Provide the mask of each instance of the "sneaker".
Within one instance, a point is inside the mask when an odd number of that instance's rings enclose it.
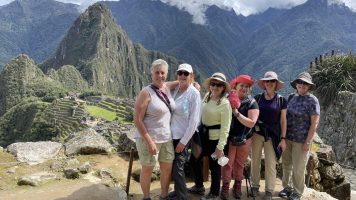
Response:
[[[233,196],[237,199],[241,199],[242,194],[241,187],[241,181],[239,180],[235,180],[235,182],[233,188]]]
[[[221,191],[220,196],[221,200],[228,200],[229,192],[229,188],[230,182],[223,182],[221,189]]]
[[[259,188],[257,187],[251,187],[250,197],[251,196],[252,197],[256,197],[259,191]]]
[[[265,194],[262,199],[265,200],[272,200],[272,193],[268,191],[266,191]]]
[[[286,198],[290,196],[292,192],[291,193],[291,188],[287,187],[285,188],[281,191],[280,191],[278,195],[280,196],[278,197]]]
[[[194,185],[195,186],[190,187],[192,188],[187,188],[188,193],[202,195],[204,195],[205,191],[205,190],[204,186],[200,187],[198,187]]]
[[[200,200],[219,200],[219,197],[216,195],[214,195],[210,193],[209,194],[201,198]]]
[[[288,200],[300,200],[301,198],[301,196],[297,193],[293,192],[293,194],[292,192],[288,198]]]
[[[151,200],[151,198],[149,197],[147,198],[142,198],[142,200]]]

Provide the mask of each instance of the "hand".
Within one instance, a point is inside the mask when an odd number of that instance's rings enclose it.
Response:
[[[179,142],[175,150],[176,153],[180,153],[184,150],[185,146],[185,145]]]
[[[282,152],[284,152],[286,148],[286,146],[285,139],[282,139],[278,146],[278,147],[282,149]]]
[[[157,153],[157,149],[156,144],[152,141],[151,141],[147,143],[148,147],[148,152],[149,150],[150,155],[156,155]]]
[[[224,156],[223,150],[218,150],[220,149],[216,148],[215,151],[216,158],[218,159],[223,156]]]
[[[303,150],[307,152],[308,151],[310,150],[311,144],[309,142],[305,142],[303,146]]]

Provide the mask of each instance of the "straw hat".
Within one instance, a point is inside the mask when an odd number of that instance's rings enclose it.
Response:
[[[269,80],[276,80],[277,82],[275,90],[279,90],[280,89],[284,86],[284,82],[283,82],[278,79],[278,75],[274,72],[272,71],[268,71],[263,75],[265,76],[258,81],[258,85],[261,89],[265,90],[266,88],[264,82],[264,81]]]
[[[225,75],[222,73],[219,72],[215,73],[209,78],[204,82],[204,86],[207,91],[210,91],[210,84],[211,80],[216,80],[221,82],[225,84],[225,93],[226,93],[230,91],[230,87],[229,83],[227,83]]]
[[[310,90],[314,90],[316,86],[312,81],[312,79],[311,75],[307,72],[303,72],[299,74],[295,80],[291,82],[291,86],[295,89],[296,89],[296,82],[299,80],[303,81],[309,84],[310,86]]]

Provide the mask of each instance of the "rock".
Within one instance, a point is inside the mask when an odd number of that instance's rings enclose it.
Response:
[[[351,196],[351,188],[350,183],[344,183],[332,188],[327,192],[330,194],[330,195],[338,199],[346,200],[350,200]]]
[[[78,168],[78,169],[82,174],[86,174],[90,172],[91,170],[91,166],[89,162],[85,162],[85,163]]]
[[[65,154],[69,156],[79,154],[94,154],[107,153],[112,152],[113,148],[109,142],[107,141],[99,134],[94,130],[90,128],[83,131],[76,133],[73,138],[68,141],[65,145]]]
[[[66,167],[73,168],[77,168],[79,166],[80,162],[75,158],[71,158],[67,160],[66,161],[65,163]]]
[[[7,171],[7,173],[12,174],[14,174],[15,173],[17,168],[19,167],[16,166],[11,168]]]
[[[97,173],[99,177],[103,179],[104,178],[109,178],[113,177],[112,175],[112,171],[110,169],[106,169],[105,168],[97,170]]]
[[[4,150],[4,148],[0,146],[0,152],[3,152]]]
[[[306,187],[304,191],[302,199],[305,200],[337,200],[328,194],[324,192],[319,192],[314,190],[310,188],[308,188]]]
[[[132,147],[136,150],[136,146],[135,141],[133,137],[134,133],[136,130],[137,129],[133,126],[127,126],[125,127],[123,126],[120,131],[119,139],[117,141],[116,147],[118,152],[130,152]]]
[[[47,181],[56,179],[56,175],[52,173],[45,172],[41,172],[39,173],[38,173],[22,177],[18,180],[17,184],[20,185],[27,185],[36,186]]]
[[[323,144],[322,143],[316,153],[318,157],[321,162],[324,161],[328,161],[328,163],[322,163],[326,165],[329,163],[331,163],[328,165],[331,165],[336,162],[336,157],[334,152],[331,146]]]
[[[78,179],[80,176],[79,170],[77,169],[69,168],[64,170],[64,174],[67,179]]]
[[[45,142],[41,141],[43,142],[25,142],[14,143],[10,145],[7,147],[7,151],[16,156],[18,161],[23,162],[25,162],[31,165],[42,163],[50,159],[55,157],[61,149],[62,145],[61,143],[47,141]]]
[[[322,179],[332,180],[338,182],[340,182],[344,180],[345,176],[343,174],[343,170],[341,166],[336,163],[334,165],[330,166],[325,166],[324,168],[320,168],[319,171]]]
[[[59,161],[55,161],[50,164],[50,168],[54,171],[61,172],[59,171],[63,171],[64,166],[63,168],[63,162]]]

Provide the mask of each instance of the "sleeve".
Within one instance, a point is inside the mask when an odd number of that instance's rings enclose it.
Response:
[[[312,104],[311,102],[311,109],[310,107],[309,112],[310,116],[313,115],[320,115],[320,105],[318,100],[315,96],[311,96],[314,97],[311,100]]]
[[[249,107],[248,111],[249,110],[252,109],[259,109],[259,107],[257,102],[254,98],[252,101],[253,101]]]
[[[287,109],[287,103],[288,103],[285,97],[281,97],[282,105],[281,106],[281,110],[286,109]]]
[[[227,100],[224,102],[225,103],[221,105],[222,107],[220,111],[221,119],[221,126],[220,130],[219,141],[217,145],[217,147],[219,150],[223,150],[227,142],[227,138],[229,133],[232,116],[232,110],[230,105],[228,101]]]
[[[200,121],[201,103],[201,99],[199,94],[195,92],[190,96],[189,102],[190,100],[189,106],[190,106],[188,126],[184,135],[179,142],[185,145],[187,144],[193,135]]]

